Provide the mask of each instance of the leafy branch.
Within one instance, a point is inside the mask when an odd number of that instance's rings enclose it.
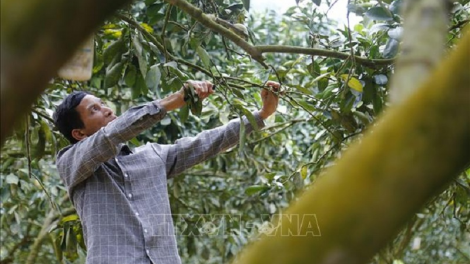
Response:
[[[251,55],[253,59],[260,63],[262,65],[267,68],[267,66],[264,62],[262,55],[257,49],[235,33],[220,25],[208,16],[204,14],[202,10],[194,6],[188,2],[183,0],[164,0],[172,5],[176,6],[192,17],[200,23],[206,27],[218,33],[231,40],[235,44],[244,50]]]
[[[214,19],[207,15],[200,9],[183,0],[164,0],[167,2],[178,7],[193,18],[206,27],[214,31],[231,40],[235,44],[244,50],[255,60],[266,68],[269,68],[264,62],[263,53],[280,53],[303,54],[309,55],[330,57],[342,59],[347,59],[351,57],[351,54],[321,49],[288,46],[272,45],[260,45],[254,46],[250,44],[238,35],[225,27],[220,25],[217,22],[224,24],[220,19]],[[354,60],[359,64],[373,68],[385,66],[392,64],[395,59],[370,59],[358,56],[353,56]]]
[[[123,20],[143,34],[147,39],[149,41],[157,47],[157,49],[161,51],[165,56],[167,60],[171,60],[189,67],[199,71],[210,77],[217,79],[229,79],[249,84],[255,86],[261,86],[261,85],[244,80],[239,78],[222,76],[221,74],[217,75],[213,75],[210,71],[200,66],[175,56],[168,51],[164,46],[156,37],[146,30],[134,19],[122,14],[116,14],[116,17]],[[246,88],[231,82],[227,82],[227,85],[231,85],[229,86],[242,90]]]

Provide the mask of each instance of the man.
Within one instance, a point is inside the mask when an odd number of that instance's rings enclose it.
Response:
[[[132,264],[148,263],[161,264],[170,264],[181,263],[178,253],[171,215],[167,190],[167,179],[176,176],[186,169],[236,144],[239,139],[240,120],[236,119],[223,126],[202,132],[195,137],[178,139],[173,145],[163,145],[152,143],[131,150],[124,143],[143,131],[150,128],[165,117],[167,112],[182,107],[184,103],[184,87],[179,91],[161,100],[155,101],[142,106],[131,108],[118,118],[98,97],[82,92],[71,93],[57,108],[53,118],[57,127],[72,144],[59,152],[57,158],[57,167],[79,216],[81,220],[87,248],[87,263]],[[263,103],[262,110],[253,114],[260,128],[264,125],[263,120],[276,111],[279,97],[264,88],[261,93]],[[213,93],[213,86],[210,82],[190,81],[201,100]],[[265,85],[278,89],[280,84],[269,82]],[[248,134],[252,129],[250,123],[244,120]]]

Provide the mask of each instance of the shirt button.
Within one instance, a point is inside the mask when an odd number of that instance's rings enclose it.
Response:
[[[139,216],[139,213],[137,212],[134,214],[137,216]]]
[[[146,253],[149,254],[151,252],[148,250],[146,250]]]
[[[144,232],[147,233],[149,231],[146,229],[144,229]]]
[[[128,198],[132,198],[132,194],[130,192],[128,195]]]
[[[125,172],[124,177],[127,178],[128,176],[127,172],[126,174]]]

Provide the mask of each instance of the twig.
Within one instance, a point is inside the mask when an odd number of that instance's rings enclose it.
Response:
[[[36,109],[34,109],[33,107],[32,112],[37,114],[47,120],[52,123],[54,123],[54,120],[52,118],[41,112]]]
[[[466,20],[459,21],[457,24],[453,25],[449,28],[449,31],[459,28],[463,27],[466,24],[470,22],[470,19],[466,19]]]
[[[166,60],[167,62],[168,60],[168,53],[164,43],[165,43],[165,33],[168,23],[170,15],[172,8],[172,7],[173,6],[169,5],[166,11],[165,16],[164,24],[162,30],[161,37],[162,41],[162,45],[164,49],[164,53]]]
[[[31,143],[30,141],[30,137],[29,128],[30,130],[29,116],[27,116],[26,119],[25,138],[26,148],[26,152],[28,171],[28,175],[30,179],[32,175],[32,163],[30,147]]]
[[[48,198],[53,208],[60,212],[60,208],[58,206],[53,200],[42,181],[33,173],[30,174],[38,181],[38,182]]]
[[[289,96],[290,95],[285,94],[285,97],[289,98],[292,102],[296,102],[294,103],[301,108],[309,114],[314,119],[333,136],[333,137],[339,139],[337,140],[342,140],[342,138],[338,138],[337,135],[334,134],[333,131],[331,131],[329,127],[325,125],[322,121],[311,112],[303,106],[296,101],[296,100]],[[286,101],[292,105],[293,105],[290,101],[286,100]]]
[[[260,142],[265,140],[283,131],[297,123],[304,122],[308,122],[312,120],[313,119],[295,119],[290,121],[278,124],[277,124],[274,126],[268,127],[263,130],[265,130],[272,129],[278,127],[283,126],[283,127],[277,130],[262,138],[248,143],[251,146],[257,144]]]

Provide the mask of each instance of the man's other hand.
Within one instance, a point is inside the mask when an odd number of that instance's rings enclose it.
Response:
[[[280,84],[276,82],[272,81],[268,81],[265,85],[269,88],[263,88],[261,91],[261,96],[263,104],[261,111],[259,113],[261,118],[265,119],[272,115],[276,110],[278,105],[279,98],[277,94],[275,93],[279,92],[280,86]]]

